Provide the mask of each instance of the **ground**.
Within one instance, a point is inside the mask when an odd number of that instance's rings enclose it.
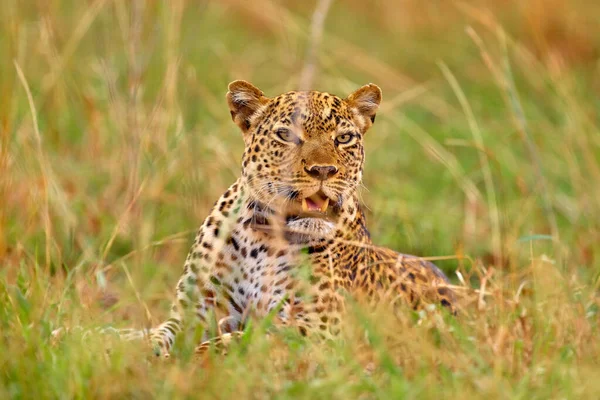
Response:
[[[392,397],[557,398],[598,398],[600,387],[599,297],[600,145],[598,109],[599,6],[582,1],[453,3],[335,1],[329,10],[316,54],[313,88],[343,95],[370,81],[383,89],[383,103],[375,125],[367,136],[363,197],[374,242],[405,252],[430,257],[448,274],[466,298],[459,317],[407,310],[394,321],[352,307],[350,327],[343,341],[315,344],[287,331],[265,339],[269,321],[251,326],[246,338],[226,357],[215,356],[199,363],[190,358],[193,341],[181,341],[171,362],[148,361],[148,349],[96,336],[71,335],[54,345],[49,334],[56,326],[148,327],[164,319],[194,233],[215,200],[238,176],[244,140],[230,118],[224,95],[229,81],[246,78],[271,95],[297,88],[310,51],[313,3],[296,1],[148,2],[73,1],[19,2],[8,0],[0,10],[0,162],[0,398],[9,397],[225,397],[388,398]]]

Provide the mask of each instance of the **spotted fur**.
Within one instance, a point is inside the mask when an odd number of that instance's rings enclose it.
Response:
[[[346,98],[320,92],[289,92],[273,98],[266,97],[259,89],[243,80],[230,83],[227,98],[232,118],[242,131],[245,144],[240,178],[221,196],[200,228],[185,262],[184,270],[176,289],[176,298],[168,320],[152,331],[151,338],[158,349],[167,355],[179,331],[217,325],[220,331],[234,332],[243,328],[249,317],[261,318],[276,311],[276,324],[297,327],[302,334],[330,337],[339,334],[347,294],[377,302],[384,300],[390,303],[400,300],[414,306],[427,302],[438,302],[452,309],[454,296],[443,273],[431,263],[372,244],[357,196],[357,188],[361,182],[364,159],[363,137],[374,122],[381,97],[381,90],[374,83],[364,86]],[[329,216],[295,217],[302,200],[318,191],[330,199]]]

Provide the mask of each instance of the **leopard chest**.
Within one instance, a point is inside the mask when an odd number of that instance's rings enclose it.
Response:
[[[276,307],[296,288],[297,282],[298,265],[302,263],[302,251],[298,248],[281,241],[275,241],[263,233],[250,230],[233,229],[220,251],[212,274],[219,282],[219,290],[226,301],[229,315],[241,322],[249,315],[263,317]]]
[[[281,241],[273,241],[261,233],[239,231],[234,229],[223,248],[224,262],[218,263],[215,272],[223,281],[222,288],[228,303],[228,314],[239,322],[243,322],[250,315],[260,318],[265,316],[275,308],[280,308],[279,317],[286,320],[302,311],[306,299],[319,303],[327,303],[328,299],[327,293],[332,293],[342,288],[349,289],[357,257],[347,252],[343,252],[343,246],[332,245],[315,248],[304,248],[300,246],[293,246]]]

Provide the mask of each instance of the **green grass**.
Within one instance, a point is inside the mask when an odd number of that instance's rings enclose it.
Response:
[[[600,298],[600,103],[598,6],[581,1],[507,3],[487,1],[475,6],[446,2],[335,2],[327,16],[313,88],[343,95],[370,81],[380,85],[385,97],[375,125],[366,138],[365,199],[372,236],[377,243],[410,253],[434,258],[460,288],[464,298],[459,318],[406,311],[393,320],[352,308],[343,342],[314,344],[285,331],[266,341],[259,324],[227,357],[215,356],[200,364],[189,357],[191,343],[183,341],[173,362],[148,361],[149,349],[104,337],[73,334],[53,346],[49,333],[58,326],[96,326],[144,327],[162,322],[193,235],[215,200],[237,176],[243,145],[240,133],[231,122],[224,96],[229,81],[246,78],[272,96],[296,88],[304,64],[314,3],[294,1],[150,2],[74,1],[20,2],[9,0],[0,5],[0,297],[0,398],[190,397],[419,398],[597,398],[600,394]]]

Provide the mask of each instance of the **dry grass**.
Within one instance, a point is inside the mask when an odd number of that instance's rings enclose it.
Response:
[[[307,51],[314,4],[304,2],[244,1],[121,2],[108,0],[27,2],[7,1],[0,6],[0,181],[0,339],[0,397],[249,397],[364,398],[417,397],[599,398],[600,246],[600,143],[598,57],[600,8],[586,1],[420,2],[332,2],[316,52]],[[271,96],[299,85],[307,53],[315,66],[312,86],[342,95],[369,81],[381,85],[385,96],[382,111],[367,138],[366,198],[372,235],[377,242],[410,253],[432,257],[452,277],[464,299],[460,317],[408,311],[390,319],[353,308],[345,340],[326,344],[310,343],[291,332],[281,332],[268,342],[261,333],[269,324],[257,322],[245,341],[226,357],[212,357],[200,365],[189,358],[192,344],[183,340],[172,363],[147,362],[148,349],[114,341],[110,358],[103,353],[108,338],[71,336],[55,348],[50,345],[49,331],[60,325],[148,327],[164,319],[192,235],[217,197],[238,174],[243,141],[230,120],[224,99],[226,84],[233,79],[249,79]]]

